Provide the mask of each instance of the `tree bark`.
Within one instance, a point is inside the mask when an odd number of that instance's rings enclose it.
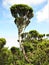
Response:
[[[22,51],[26,61],[29,63],[32,63],[30,61],[26,55],[23,45],[21,45]]]
[[[18,31],[18,36],[20,47],[20,51],[22,51],[26,61],[29,63],[31,63],[27,56],[26,55],[25,50],[22,44],[23,44],[21,36],[21,33],[19,29]]]

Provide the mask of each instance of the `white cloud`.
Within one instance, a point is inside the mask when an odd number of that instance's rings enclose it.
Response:
[[[36,13],[38,22],[41,22],[47,20],[48,22],[49,18],[49,11],[48,13],[49,9],[49,1],[46,6],[45,4],[45,7],[41,9],[41,10]]]
[[[5,7],[9,7],[10,5],[17,4],[25,4],[32,5],[30,4],[36,5],[40,4],[46,1],[47,0],[3,0],[3,6]]]

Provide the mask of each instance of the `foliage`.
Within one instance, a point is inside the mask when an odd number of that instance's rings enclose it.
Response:
[[[42,41],[37,39],[38,37],[38,35],[36,39],[33,38],[32,40],[31,37],[29,41],[28,34],[25,35],[27,35],[27,39],[25,36],[25,39],[22,45],[23,45],[23,46],[25,50],[26,55],[30,61],[30,63],[28,63],[25,59],[23,54],[21,50],[20,52],[20,49],[15,47],[13,47],[10,49],[9,49],[3,46],[5,45],[6,41],[4,38],[0,38],[0,65],[49,65],[49,39],[43,38],[42,37]],[[3,43],[4,45],[3,45],[1,49],[1,46]],[[29,32],[28,31],[28,33],[29,33]],[[39,35],[39,32],[38,33]],[[32,34],[31,33],[31,35],[32,35]],[[43,35],[43,34],[42,33],[42,35]]]
[[[30,6],[23,4],[13,4],[15,5],[11,6],[10,10],[13,17],[15,18],[14,23],[17,25],[19,33],[20,31],[21,33],[24,27],[25,29],[26,25],[27,27],[30,22],[30,20],[33,16],[33,10]]]
[[[6,43],[6,42],[5,38],[0,38],[0,49],[3,48]]]
[[[36,39],[37,38],[39,33],[35,30],[31,30],[29,33],[32,35],[30,36]]]
[[[10,7],[12,8],[10,8],[12,15],[16,18],[18,15],[18,13],[20,17],[25,16],[27,13],[29,14],[27,15],[29,18],[30,14],[29,13],[31,13],[33,12],[32,8],[27,5],[23,4],[16,4]],[[30,12],[28,13],[28,10]]]

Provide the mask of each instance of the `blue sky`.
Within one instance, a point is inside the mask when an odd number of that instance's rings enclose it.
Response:
[[[6,38],[7,42],[6,46],[8,47],[15,46],[19,47],[19,43],[17,42],[18,36],[18,30],[15,24],[14,23],[14,19],[11,14],[10,11],[10,6],[16,3],[17,4],[26,4],[32,7],[34,11],[34,16],[31,20],[31,22],[27,27],[25,30],[25,32],[28,31],[32,30],[36,30],[40,33],[46,33],[44,34],[49,33],[49,15],[48,11],[49,7],[49,1],[47,0],[30,0],[32,1],[28,0],[17,0],[19,1],[15,0],[0,0],[0,39],[2,37]]]

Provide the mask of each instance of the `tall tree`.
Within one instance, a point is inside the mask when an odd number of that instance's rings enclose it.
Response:
[[[21,36],[21,35],[26,27],[27,27],[30,22],[30,20],[33,16],[33,9],[27,5],[23,4],[16,4],[12,6],[11,6],[10,10],[12,15],[15,19],[14,22],[17,26],[18,28],[18,35],[20,46],[21,51],[22,50],[25,57],[27,60],[27,56],[26,58],[24,48],[22,45],[21,39],[22,41]]]
[[[26,27],[26,25],[27,27],[30,22],[30,20],[33,16],[33,9],[27,5],[23,4],[16,4],[12,6],[11,6],[10,10],[13,17],[15,18],[14,23],[17,25],[18,29],[18,33],[19,39],[20,47],[21,49],[21,34]]]

